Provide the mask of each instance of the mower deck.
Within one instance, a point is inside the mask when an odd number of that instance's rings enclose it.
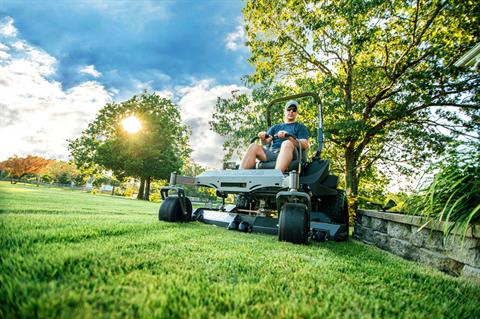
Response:
[[[274,235],[278,235],[279,229],[279,223],[278,218],[274,218],[270,217],[249,215],[235,212],[235,208],[227,206],[225,211],[216,210],[208,208],[199,208],[194,211],[192,215],[193,219],[203,223],[213,225],[231,230],[235,230],[243,232],[260,233]],[[319,212],[310,212],[310,238],[321,241],[326,240],[342,240],[342,236],[347,230],[346,225],[331,223],[330,219],[323,213]],[[239,227],[243,221],[245,227]]]

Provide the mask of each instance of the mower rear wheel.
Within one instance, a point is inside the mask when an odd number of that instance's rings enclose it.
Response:
[[[310,229],[310,222],[307,209],[305,205],[296,203],[285,203],[280,211],[279,224],[279,230],[278,232],[280,241],[285,241],[290,242],[296,244],[304,244],[308,243],[308,237]]]
[[[337,189],[337,196],[328,196],[322,197],[318,209],[326,214],[331,219],[333,223],[345,225],[346,230],[338,235],[335,239],[337,241],[345,241],[348,237],[349,229],[349,221],[348,204],[346,194],[344,190]]]
[[[163,202],[160,207],[159,212],[159,220],[163,221],[174,222],[187,222],[191,220],[192,212],[192,204],[188,197],[184,197],[186,211],[184,215],[181,206],[181,198],[177,197],[167,197]]]
[[[337,190],[337,196],[329,196],[321,197],[321,201],[319,204],[318,210],[325,213],[334,223],[343,224],[348,224],[349,217],[348,216],[348,205],[345,192],[344,190]]]

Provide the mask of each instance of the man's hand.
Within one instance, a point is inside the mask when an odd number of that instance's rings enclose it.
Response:
[[[266,132],[264,131],[258,133],[258,138],[262,141],[264,141],[266,138]]]
[[[272,141],[272,137],[268,135],[265,131],[263,131],[258,133],[258,137],[263,145],[267,145],[268,144]]]
[[[281,138],[285,138],[288,133],[287,131],[281,130],[283,131],[279,131],[277,134],[277,137]]]

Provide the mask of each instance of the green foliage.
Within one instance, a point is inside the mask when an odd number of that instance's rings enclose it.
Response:
[[[113,176],[103,175],[99,175],[101,176],[96,177],[93,182],[93,186],[99,187],[103,185],[111,185],[117,187],[115,186],[120,186],[121,183]]]
[[[160,194],[159,192],[152,192],[149,197],[149,201],[159,203],[161,201]]]
[[[476,297],[480,294],[480,287],[460,278],[453,278],[430,268],[403,260],[388,253],[354,241],[339,243],[331,242],[302,246],[279,242],[275,236],[239,233],[199,223],[175,224],[157,221],[158,204],[87,193],[29,187],[0,183],[0,282],[0,318],[52,318],[56,317],[81,318],[294,318],[330,317],[365,318],[379,317],[384,318],[479,318],[480,311]]]
[[[459,146],[446,155],[441,161],[431,166],[429,170],[432,172],[437,172],[429,185],[417,195],[412,197],[409,202],[409,211],[412,213],[429,217],[431,221],[434,220],[445,222],[444,234],[447,236],[455,229],[464,234],[470,225],[476,223],[480,223],[480,143],[476,142],[466,146],[465,145]]]
[[[162,98],[155,94],[145,92],[139,96],[135,96],[128,100],[118,104],[114,103],[108,104],[100,110],[95,120],[91,122],[79,138],[70,142],[69,149],[76,163],[80,166],[86,168],[94,168],[99,166],[113,171],[119,178],[130,176],[146,178],[152,177],[157,178],[168,178],[170,172],[178,170],[182,165],[183,160],[189,156],[190,150],[188,146],[188,128],[181,124],[180,114],[177,108],[170,100]],[[121,125],[121,120],[132,115],[140,120],[142,126],[140,131],[134,134],[126,132]]]
[[[135,189],[132,187],[131,186],[127,187],[124,191],[123,196],[127,197],[128,198],[134,197],[133,196],[134,191],[135,193]]]
[[[286,83],[295,86],[294,91],[317,91],[324,102],[325,135],[328,142],[326,152],[331,151],[333,163],[345,173],[347,191],[352,199],[358,195],[358,184],[368,170],[379,163],[386,165],[396,165],[406,173],[409,166],[419,167],[434,155],[443,153],[446,144],[460,134],[472,132],[478,129],[480,74],[472,71],[453,67],[453,62],[478,42],[480,7],[475,1],[403,1],[347,0],[316,2],[277,0],[247,1],[243,14],[246,22],[247,44],[252,52],[250,60],[256,70],[248,78],[249,83],[269,86],[273,83]],[[234,105],[240,111],[243,105]],[[476,126],[471,120],[477,119]]]
[[[54,182],[62,184],[69,184],[73,180],[80,174],[76,167],[75,163],[69,163],[64,161],[58,160],[53,161],[47,166],[46,171],[47,175],[49,175]]]
[[[45,183],[52,183],[53,181],[53,179],[47,174],[41,176],[41,181]]]
[[[216,104],[215,111],[210,122],[212,130],[225,137],[224,148],[227,152],[224,160],[229,160],[234,155],[242,155],[245,147],[252,137],[257,136],[258,132],[267,130],[269,125],[269,121],[274,124],[283,121],[282,116],[283,114],[282,109],[283,105],[274,105],[271,110],[267,110],[267,105],[272,99],[286,95],[291,93],[286,88],[280,85],[275,85],[272,89],[267,85],[255,87],[250,93],[242,93],[238,91],[232,91],[232,98],[218,98]]]

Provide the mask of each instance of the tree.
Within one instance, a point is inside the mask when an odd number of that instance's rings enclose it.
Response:
[[[453,68],[453,62],[478,40],[480,9],[475,1],[436,0],[432,1],[383,1],[371,0],[307,1],[262,0],[247,2],[243,12],[246,21],[247,43],[252,52],[250,60],[255,68],[253,74],[247,77],[247,83],[254,85],[269,83],[282,83],[291,85],[296,90],[316,90],[324,101],[325,137],[344,156],[342,165],[351,206],[355,211],[359,181],[378,161],[389,165],[403,163],[418,164],[443,151],[446,143],[457,135],[474,130],[478,125],[458,113],[466,110],[478,120],[480,75],[472,71]]]
[[[131,176],[141,180],[138,198],[148,200],[151,178],[160,178],[167,179],[171,171],[178,171],[182,166],[183,160],[189,156],[190,150],[188,146],[188,128],[181,124],[180,115],[176,106],[170,100],[145,92],[139,96],[135,96],[125,102],[107,104],[100,112],[78,139],[69,142],[69,149],[77,165],[84,167],[93,167],[97,165],[101,168],[113,171],[114,175],[120,178]],[[121,124],[122,120],[133,115],[140,120],[142,127],[138,132],[133,134],[125,131]]]
[[[69,163],[64,161],[58,160],[53,160],[46,168],[46,174],[50,176],[52,180],[58,183],[65,184],[70,182],[77,177],[79,173],[74,163]]]
[[[248,93],[244,93],[237,91],[233,91],[231,98],[218,98],[212,118],[209,124],[214,131],[225,137],[223,146],[226,151],[225,160],[229,160],[234,155],[242,156],[244,146],[260,131],[267,131],[269,124],[281,121],[282,113],[282,106],[274,105],[272,110],[267,109],[268,103],[273,99],[288,94],[292,93],[291,89],[278,84],[274,85],[270,82],[256,87]],[[310,131],[314,131],[313,122],[311,123],[306,123]]]
[[[115,195],[115,187],[117,187],[121,185],[121,182],[118,180],[113,176],[104,175],[96,178],[95,179],[93,183],[93,185],[97,187],[101,187],[103,185],[108,185],[112,186],[112,188],[111,195]]]
[[[14,178],[20,178],[28,174],[37,174],[45,171],[46,167],[51,163],[51,161],[42,157],[30,155],[26,157],[22,158],[15,155],[0,163],[0,169],[4,170],[9,173],[12,178],[10,183],[15,183]]]

